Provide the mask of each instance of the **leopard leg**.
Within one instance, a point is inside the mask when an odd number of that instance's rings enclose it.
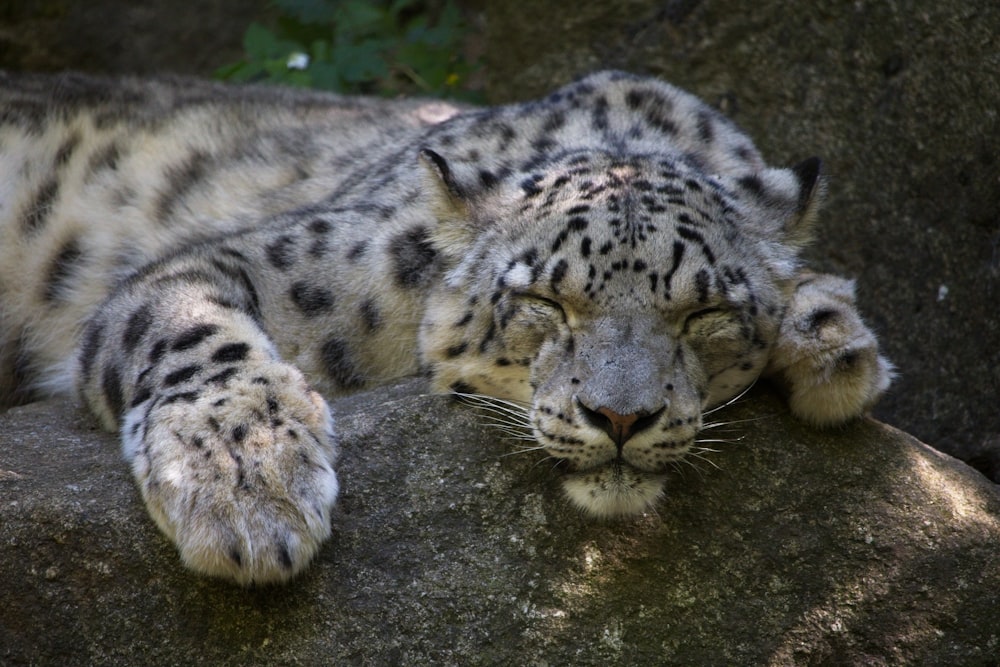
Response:
[[[894,376],[893,365],[878,351],[878,342],[874,334],[863,322],[857,309],[853,281],[827,274],[802,273],[799,277],[781,325],[777,342],[773,348],[765,375],[776,380],[786,392],[791,411],[799,418],[818,425],[830,425],[843,422],[863,414],[872,407],[889,386]]]
[[[286,580],[304,568],[330,533],[330,512],[339,488],[333,465],[337,456],[329,408],[296,368],[282,361],[258,322],[254,291],[237,265],[180,259],[153,268],[121,289],[106,302],[89,325],[80,354],[80,372],[84,398],[108,426],[120,429],[124,452],[150,515],[177,547],[185,565],[198,572],[247,584]]]

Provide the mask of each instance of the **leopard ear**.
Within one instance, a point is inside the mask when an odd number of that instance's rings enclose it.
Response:
[[[767,232],[778,232],[787,244],[797,247],[805,246],[813,239],[813,227],[823,200],[825,184],[821,174],[822,162],[819,157],[811,157],[790,168],[770,168],[740,177],[736,181],[739,188],[743,190],[749,200],[756,204],[770,224],[777,223],[779,229],[769,228]]]
[[[430,171],[438,188],[440,194],[447,198],[450,204],[456,206],[464,206],[466,195],[465,190],[456,177],[448,163],[441,155],[426,147],[419,150],[419,158],[424,167]]]
[[[470,198],[467,188],[463,186],[447,161],[438,153],[428,148],[422,148],[419,153],[419,159],[425,173],[424,187],[431,198],[436,223],[431,235],[433,244],[447,256],[460,257],[464,248],[467,248],[475,235],[470,208]]]
[[[813,156],[790,168],[798,183],[798,195],[794,212],[786,226],[788,230],[794,234],[802,234],[804,237],[801,244],[810,241],[813,234],[812,229],[817,217],[825,195],[825,181],[822,177],[822,161],[819,157]]]

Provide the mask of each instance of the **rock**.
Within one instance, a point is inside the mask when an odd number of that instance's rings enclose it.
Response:
[[[708,432],[729,441],[672,472],[668,497],[646,517],[620,522],[595,522],[582,516],[564,501],[551,463],[538,453],[519,454],[473,409],[412,384],[355,396],[335,404],[344,453],[339,469],[345,490],[334,519],[334,536],[305,574],[286,586],[245,590],[184,572],[173,549],[147,518],[113,436],[99,431],[89,416],[66,401],[35,403],[0,415],[0,664],[263,664],[677,664],[857,664],[988,665],[1000,654],[1000,494],[981,474],[888,426],[866,419],[833,431],[815,431],[789,418],[781,401],[763,389],[718,416],[730,424]]]
[[[750,5],[732,0],[625,0],[613,3],[581,3],[575,0],[538,0],[532,3],[486,2],[488,94],[493,102],[532,98],[591,70],[610,67],[660,76],[714,103],[746,129],[771,163],[793,164],[813,154],[823,157],[831,188],[810,259],[816,268],[858,278],[860,304],[901,373],[894,387],[875,414],[929,443],[972,462],[1000,482],[1000,315],[1000,168],[1000,65],[995,44],[1000,30],[1000,3],[989,0],[949,3],[923,0],[901,3],[839,1],[791,4],[780,0],[761,0]]]

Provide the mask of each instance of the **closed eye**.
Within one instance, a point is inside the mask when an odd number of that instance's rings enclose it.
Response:
[[[524,292],[512,292],[512,296],[516,298],[531,302],[554,309],[561,312],[563,311],[562,305],[550,298],[532,293]]]
[[[686,317],[683,327],[682,332],[687,333],[690,328],[698,324],[704,319],[718,316],[725,315],[727,311],[720,307],[708,307],[693,312]]]

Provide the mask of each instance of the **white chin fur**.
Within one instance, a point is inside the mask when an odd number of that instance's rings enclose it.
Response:
[[[654,505],[663,495],[665,476],[642,472],[614,462],[596,471],[569,474],[563,481],[564,490],[571,501],[590,515],[601,518],[612,518],[640,514]]]

